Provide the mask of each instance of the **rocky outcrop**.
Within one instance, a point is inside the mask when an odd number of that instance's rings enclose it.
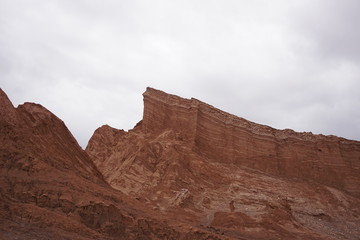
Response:
[[[111,188],[88,155],[80,147],[63,122],[57,117],[39,104],[27,103],[14,108],[5,93],[0,88],[0,239],[122,239],[197,239],[198,232],[205,233],[202,239],[217,235],[208,231],[197,228],[190,229],[189,225],[179,227],[155,214],[151,207],[135,199],[131,199],[122,193]]]
[[[4,92],[0,91],[0,239],[194,239],[357,239],[360,234],[360,200],[358,193],[359,142],[334,137],[294,132],[290,130],[282,131],[259,125],[223,112],[195,99],[184,99],[150,88],[144,93],[144,118],[129,132],[105,125],[96,130],[84,152],[61,120],[39,104],[27,103],[14,108]]]
[[[265,126],[256,124],[224,112],[195,99],[185,99],[149,88],[144,94],[144,113],[143,118],[134,129],[127,132],[105,125],[96,130],[89,142],[86,151],[102,173],[109,184],[129,196],[149,205],[155,211],[165,216],[168,220],[201,227],[219,236],[238,239],[356,239],[360,232],[359,220],[358,173],[359,142],[347,140],[331,136],[314,135],[310,133],[297,133],[291,130],[278,130]]]
[[[279,130],[266,126],[254,123],[222,111],[200,101],[196,99],[184,99],[149,87],[144,94],[143,132],[148,133],[157,133],[169,129],[173,130],[178,136],[190,144],[195,152],[214,162],[234,164],[240,166],[244,166],[277,176],[286,177],[318,182],[344,190],[355,196],[360,196],[360,142],[345,139],[333,136],[315,135],[311,133],[299,133],[288,129],[284,130]]]
[[[14,124],[17,122],[16,111],[14,107],[9,99],[5,93],[0,88],[0,120],[9,124]]]

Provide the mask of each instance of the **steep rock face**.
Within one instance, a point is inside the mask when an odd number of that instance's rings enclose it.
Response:
[[[10,109],[11,118],[6,114],[1,120],[1,139],[3,154],[7,154],[11,155],[11,151],[15,148],[29,154],[31,159],[45,158],[47,163],[56,169],[63,171],[77,172],[81,176],[91,178],[92,181],[105,184],[104,179],[93,163],[80,147],[63,122],[50,112],[40,105],[32,103],[26,103],[16,108]]]
[[[315,135],[310,133],[298,133],[291,130],[277,130],[270,127],[253,123],[222,111],[195,99],[185,99],[149,88],[144,94],[144,105],[143,128],[145,133],[153,133],[166,129],[170,129],[189,142],[195,152],[215,162],[234,164],[240,166],[245,166],[278,176],[297,178],[305,180],[312,180],[347,191],[355,196],[360,196],[360,142],[348,140],[332,136]]]
[[[5,93],[0,88],[0,118],[2,121],[6,121],[9,124],[13,124],[17,121],[16,118],[16,112],[11,102]]]
[[[359,143],[335,137],[318,136],[307,133],[296,133],[290,130],[277,130],[250,122],[223,112],[195,99],[185,99],[149,88],[144,94],[144,116],[134,129],[127,132],[106,126],[97,129],[90,140],[86,150],[109,184],[127,195],[151,206],[154,211],[165,216],[168,220],[203,227],[221,236],[238,239],[356,239],[360,233],[360,208],[360,200],[356,197],[359,185],[356,185],[358,169]],[[352,178],[332,180],[327,174],[346,178],[352,174]],[[321,170],[323,175],[317,175]],[[314,170],[312,166],[320,168]]]
[[[130,199],[120,192],[110,187],[87,154],[80,147],[62,121],[49,111],[39,104],[27,103],[14,108],[5,93],[0,88],[0,239],[119,239],[198,239],[198,233],[203,235],[199,240],[215,235],[204,229],[170,225],[162,219],[160,215],[156,216],[146,205],[134,199]]]

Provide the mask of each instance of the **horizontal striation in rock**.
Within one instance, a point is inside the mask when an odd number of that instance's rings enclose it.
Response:
[[[4,92],[0,89],[0,240],[25,239],[77,239],[81,240],[102,239],[106,240],[125,239],[223,239],[226,238],[205,228],[188,225],[179,226],[170,220],[166,221],[146,204],[129,197],[110,187],[89,156],[78,144],[62,120],[41,105],[33,103],[26,103],[15,108]],[[97,131],[99,138],[94,138],[103,151],[98,151],[97,158],[103,161],[107,158],[114,143],[119,141],[126,135],[124,131],[119,130],[115,131],[108,126],[104,126]],[[132,148],[128,148],[129,154],[133,151],[137,144]]]
[[[182,139],[186,140],[192,147],[195,152],[215,162],[229,163],[252,168],[277,176],[293,178],[318,182],[344,190],[356,196],[360,196],[360,142],[332,136],[317,135],[305,132],[301,133],[289,129],[279,130],[263,125],[257,124],[220,110],[196,99],[186,99],[150,88],[144,93],[144,110],[142,128],[145,133],[151,134],[158,133],[167,129],[171,129]]]

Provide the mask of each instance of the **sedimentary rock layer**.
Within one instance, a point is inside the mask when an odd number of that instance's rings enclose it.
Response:
[[[56,240],[71,239],[79,239],[83,240],[98,239],[112,240],[117,239],[206,239],[215,235],[208,231],[189,227],[175,228],[156,216],[147,206],[134,199],[129,199],[122,193],[110,187],[87,154],[80,147],[63,122],[57,117],[39,104],[26,103],[14,109],[12,104],[4,92],[0,88],[0,239],[8,240],[17,239],[52,239]]]
[[[299,133],[289,130],[278,130],[251,122],[224,112],[195,99],[185,99],[149,88],[144,94],[144,117],[133,129],[128,131],[119,130],[106,125],[97,129],[90,140],[86,150],[106,180],[112,187],[141,202],[146,203],[159,214],[166,216],[167,220],[198,226],[202,226],[226,238],[246,239],[357,239],[360,233],[359,221],[360,211],[360,199],[356,197],[358,189],[358,168],[356,164],[359,152],[359,143],[336,137]]]
[[[173,130],[181,138],[186,140],[192,147],[195,152],[213,161],[223,163],[229,163],[259,170],[263,172],[278,176],[319,182],[348,192],[355,196],[360,196],[360,142],[332,136],[317,135],[310,133],[301,133],[290,130],[279,130],[266,126],[254,123],[215,108],[196,99],[185,99],[147,87],[147,91],[143,94],[144,98],[143,131],[149,134],[154,134],[169,129]]]

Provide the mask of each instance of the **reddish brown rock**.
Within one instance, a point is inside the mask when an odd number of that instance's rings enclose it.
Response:
[[[128,132],[104,126],[96,130],[86,149],[88,153],[111,186],[136,199],[151,206],[156,211],[163,214],[168,220],[195,226],[201,226],[219,236],[238,239],[356,239],[360,234],[359,166],[360,162],[360,143],[333,136],[314,135],[310,133],[297,133],[291,130],[279,130],[253,123],[222,111],[195,99],[185,99],[149,88],[144,94],[144,113],[142,121],[132,130]]]
[[[137,239],[198,239],[199,232],[203,235],[200,240],[218,235],[204,229],[183,225],[169,221],[165,221],[162,215],[154,212],[147,204],[134,199],[129,198],[120,192],[110,187],[87,154],[82,150],[61,120],[39,104],[27,103],[14,108],[4,92],[0,88],[0,239]]]
[[[256,124],[223,112],[195,99],[185,99],[149,88],[144,94],[144,116],[134,129],[128,132],[105,125],[96,130],[85,151],[81,149],[62,121],[39,104],[27,103],[14,108],[4,92],[0,91],[0,239],[357,239],[360,234],[359,163],[359,142],[335,137],[293,132],[289,130],[282,131]]]
[[[289,130],[277,130],[270,127],[254,123],[222,111],[195,99],[185,99],[149,88],[144,94],[144,106],[143,129],[145,133],[154,133],[170,129],[186,141],[190,143],[194,151],[212,161],[223,163],[228,163],[253,168],[276,176],[296,178],[307,180],[312,180],[344,190],[356,196],[360,196],[360,142],[332,136],[315,135],[310,133],[300,133]]]

